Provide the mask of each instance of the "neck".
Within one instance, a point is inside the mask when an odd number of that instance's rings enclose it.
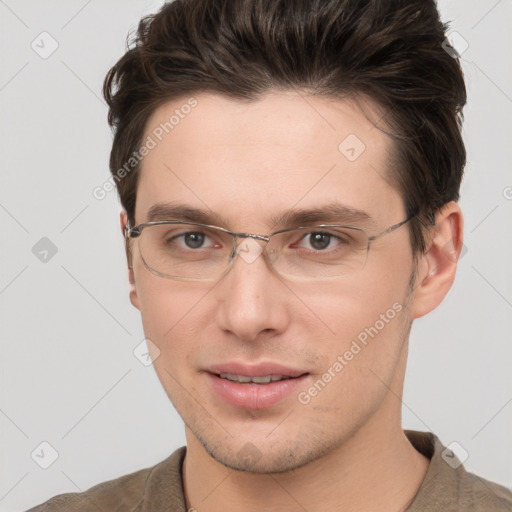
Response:
[[[236,508],[247,511],[291,511],[326,512],[344,510],[364,510],[396,512],[406,510],[416,495],[428,468],[429,460],[415,450],[406,437],[401,428],[393,428],[376,431],[367,426],[344,444],[323,457],[291,472],[272,474],[256,474],[239,472],[227,468],[213,459],[193,435],[188,444],[183,473],[187,510],[196,509],[201,512],[218,512]]]

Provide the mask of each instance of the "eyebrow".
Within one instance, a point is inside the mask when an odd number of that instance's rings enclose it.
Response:
[[[371,216],[365,211],[337,203],[332,203],[319,207],[303,209],[293,208],[270,217],[269,222],[273,229],[276,225],[279,229],[288,227],[308,225],[321,222],[322,224],[339,223],[352,225],[363,223],[371,225],[376,224]],[[169,202],[155,204],[147,212],[147,222],[170,220],[178,220],[186,222],[194,222],[204,224],[214,225],[228,229],[230,223],[221,215],[210,210],[199,209],[183,204]]]
[[[293,209],[275,216],[271,217],[271,222],[275,225],[286,227],[293,226],[307,225],[320,222],[324,224],[334,223],[353,224],[357,224],[363,222],[373,224],[371,216],[367,212],[338,203],[331,203],[317,208],[301,209]]]
[[[154,205],[148,210],[147,217],[147,222],[171,220],[179,220],[204,224],[214,224],[220,227],[226,227],[228,223],[222,216],[210,210],[204,210],[195,208],[182,204],[170,202],[166,203],[158,203]]]

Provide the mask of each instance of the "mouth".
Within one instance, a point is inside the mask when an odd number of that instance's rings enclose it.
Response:
[[[281,375],[253,376],[255,377],[240,375],[230,374],[224,373],[216,375],[219,377],[234,382],[242,383],[243,384],[247,383],[260,384],[268,384],[271,382],[276,382],[291,379],[297,377],[292,377]]]
[[[308,372],[288,368],[281,365],[273,364],[245,365],[247,364],[229,364],[210,367],[205,373],[208,379],[209,387],[213,391],[215,398],[220,399],[224,403],[236,408],[254,410],[271,408],[288,398],[302,385],[309,374]]]

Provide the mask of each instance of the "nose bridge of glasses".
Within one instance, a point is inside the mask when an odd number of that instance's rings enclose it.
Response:
[[[233,244],[232,251],[230,255],[230,260],[232,260],[237,253],[246,263],[253,263],[263,252],[266,245],[271,240],[269,236],[247,233],[233,233]],[[265,245],[258,243],[263,241]]]

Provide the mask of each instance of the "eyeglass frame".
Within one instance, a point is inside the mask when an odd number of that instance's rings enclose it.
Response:
[[[182,224],[218,230],[233,237],[233,249],[228,260],[228,265],[224,273],[220,274],[219,278],[230,270],[231,264],[237,252],[237,239],[245,239],[249,238],[262,241],[268,244],[273,236],[284,233],[303,229],[326,228],[340,228],[351,229],[364,232],[367,238],[368,243],[367,248],[367,254],[369,251],[370,243],[381,237],[394,231],[409,222],[418,215],[415,213],[404,220],[389,227],[375,235],[369,236],[364,229],[358,227],[338,224],[326,224],[292,227],[279,230],[267,235],[239,232],[241,233],[233,232],[225,228],[218,226],[194,222],[189,222],[181,220],[170,220],[152,221],[146,222],[130,227],[129,221],[125,226],[124,234],[125,238],[127,255],[129,259],[129,267],[131,270],[131,251],[128,244],[130,239],[135,239],[140,237],[144,228],[159,225],[171,225]],[[197,281],[194,279],[183,278],[176,276],[170,276],[150,267],[142,256],[143,262],[146,268],[156,275],[163,278],[179,280],[186,280]],[[266,245],[262,252],[264,253],[267,246]]]

